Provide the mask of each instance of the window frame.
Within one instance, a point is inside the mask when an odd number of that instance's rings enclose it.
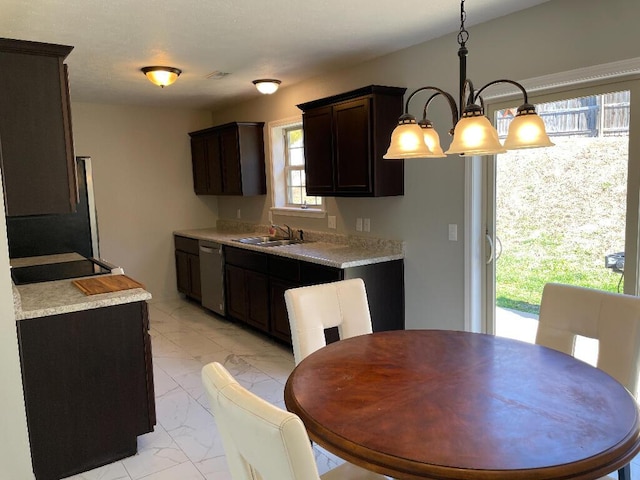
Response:
[[[300,172],[305,176],[305,164],[299,165],[292,165],[290,152],[295,148],[305,148],[303,147],[292,147],[289,143],[289,132],[300,130],[303,135],[302,128],[302,123],[284,127],[282,130],[284,146],[284,171],[285,207],[290,208],[299,208],[304,209],[321,207],[323,203],[322,197],[306,195],[306,190],[301,196],[314,198],[318,203],[309,204],[303,203],[296,203],[292,202],[292,188],[305,188],[306,182],[301,180],[301,185],[294,185],[290,183],[291,176],[291,172],[296,171]],[[304,135],[303,137],[303,146],[304,144]],[[304,158],[304,150],[303,152],[303,160]]]
[[[270,209],[270,214],[301,217],[322,218],[326,216],[326,203],[321,196],[321,205],[309,205],[305,208],[299,205],[288,204],[287,199],[287,186],[286,177],[287,171],[285,131],[301,127],[303,123],[301,115],[280,120],[268,122],[269,138],[270,142],[269,149],[270,160],[269,164],[271,181],[271,189],[272,205]]]

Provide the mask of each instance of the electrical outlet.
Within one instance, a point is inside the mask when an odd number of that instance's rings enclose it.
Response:
[[[363,222],[362,218],[357,218],[356,221],[356,231],[362,231],[363,229]]]
[[[363,224],[363,228],[365,232],[370,232],[370,218],[364,218]]]
[[[237,219],[241,219],[241,209],[238,208],[237,211]]]
[[[336,229],[336,216],[328,216],[328,228],[332,229]]]
[[[268,213],[268,218],[269,224],[273,224],[273,213],[274,212],[270,211]]]
[[[451,241],[457,241],[457,224],[449,224],[448,227],[448,239]]]

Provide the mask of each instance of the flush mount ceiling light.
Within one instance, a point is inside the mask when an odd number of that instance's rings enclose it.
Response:
[[[152,83],[162,87],[170,85],[175,82],[178,77],[182,72],[180,69],[172,67],[160,66],[151,66],[147,67],[143,67],[141,70]]]
[[[489,155],[503,153],[507,150],[553,146],[546,132],[542,119],[536,114],[535,107],[528,103],[528,94],[522,85],[512,80],[501,79],[490,82],[476,91],[466,73],[466,59],[468,51],[466,45],[469,35],[464,25],[466,14],[464,7],[465,0],[461,0],[460,16],[461,24],[457,39],[459,46],[458,52],[460,69],[459,108],[453,96],[440,88],[429,86],[419,88],[408,97],[405,107],[405,111],[398,121],[398,126],[393,130],[389,147],[383,159],[429,158],[442,158],[449,154],[458,154],[462,156]],[[517,110],[516,116],[509,126],[508,134],[503,146],[499,141],[497,132],[484,113],[484,102],[480,94],[487,88],[498,83],[508,83],[518,88],[523,94],[524,102]],[[437,96],[443,96],[447,101],[451,110],[453,127],[449,132],[453,137],[450,147],[446,152],[442,151],[437,133],[426,116],[428,106]],[[416,122],[416,118],[408,113],[410,101],[419,93],[425,91],[432,91],[431,95],[424,106],[423,117],[420,122]]]
[[[252,82],[256,87],[259,92],[263,94],[271,94],[275,93],[278,89],[282,81],[275,79],[259,79]]]

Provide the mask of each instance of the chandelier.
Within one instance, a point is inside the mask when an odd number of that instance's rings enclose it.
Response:
[[[460,74],[459,81],[459,108],[451,94],[437,87],[429,86],[418,88],[407,99],[404,113],[399,119],[398,124],[392,133],[389,147],[383,159],[429,158],[441,158],[452,153],[462,156],[474,156],[504,153],[508,150],[554,146],[547,134],[542,119],[537,115],[534,105],[528,103],[528,95],[525,89],[520,83],[506,79],[495,80],[476,90],[466,72],[467,43],[469,34],[465,27],[466,13],[464,7],[465,0],[461,0],[460,15],[461,26],[457,37]],[[508,83],[518,88],[524,96],[524,103],[518,107],[515,117],[509,126],[508,134],[503,145],[499,142],[498,133],[484,113],[484,102],[481,95],[488,87],[500,83]],[[453,139],[449,149],[444,153],[441,147],[439,137],[431,122],[426,116],[430,103],[440,95],[446,99],[451,110],[453,126],[449,132]],[[414,116],[408,113],[411,100],[419,93],[425,91],[432,92],[424,106],[422,119],[418,123]]]

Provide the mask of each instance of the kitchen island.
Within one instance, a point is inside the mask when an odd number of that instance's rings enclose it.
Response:
[[[34,472],[37,480],[55,480],[91,469],[137,453],[137,436],[153,431],[156,422],[147,300],[151,299],[151,294],[141,288],[87,296],[70,279],[14,286],[14,300],[27,419]]]

